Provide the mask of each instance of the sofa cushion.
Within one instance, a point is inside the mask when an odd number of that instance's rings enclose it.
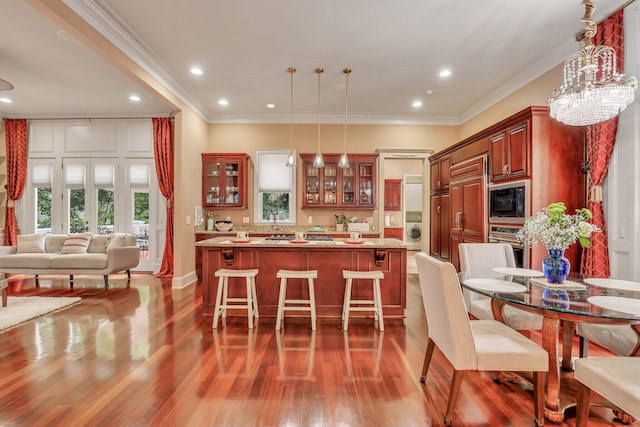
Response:
[[[111,239],[112,235],[93,235],[91,241],[87,250],[88,253],[106,253],[108,245]]]
[[[45,249],[47,253],[58,253],[61,251],[67,236],[66,234],[47,234],[45,242]]]
[[[30,234],[26,235],[17,235],[17,248],[16,253],[45,253],[45,234]]]
[[[79,233],[77,234],[71,234],[67,235],[66,239],[60,252],[62,254],[82,254],[86,253],[90,243],[92,237],[92,233]]]
[[[93,254],[86,253],[81,254],[61,254],[56,256],[51,259],[51,268],[58,268],[62,271],[65,269],[82,269],[86,270],[93,269],[106,269],[108,262],[108,254],[91,253]]]
[[[56,257],[60,257],[60,255],[45,253],[37,253],[39,254],[31,253],[24,253],[22,254],[13,254],[0,256],[0,268],[27,268],[35,270],[36,269],[47,269],[51,267],[51,260]]]
[[[112,236],[107,248],[107,250],[113,249],[113,248],[125,246],[126,242],[126,236],[128,236],[124,233],[114,233]]]

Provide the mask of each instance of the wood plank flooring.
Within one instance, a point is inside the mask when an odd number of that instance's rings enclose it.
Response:
[[[212,317],[203,316],[200,283],[185,290],[171,290],[170,280],[161,280],[145,274],[134,274],[128,286],[125,275],[111,276],[112,287],[105,292],[100,276],[77,276],[71,290],[66,277],[41,277],[38,288],[32,276],[13,276],[9,279],[10,295],[81,296],[81,304],[41,317],[0,333],[0,426],[441,426],[453,368],[437,350],[425,386],[418,382],[426,343],[426,323],[416,274],[408,274],[407,320],[385,322],[385,333],[378,333],[370,319],[354,319],[347,334],[340,329],[339,319],[319,321],[316,333],[311,332],[308,318],[285,318],[284,330],[276,334],[274,318],[260,318],[257,329],[248,331],[246,317],[229,316],[225,326],[212,330]],[[454,418],[454,426],[533,426],[532,393],[513,383],[495,384],[489,374],[473,374],[464,379]],[[608,409],[592,409],[592,426],[617,425]],[[575,426],[575,418],[568,416],[563,424],[546,425]],[[603,353],[592,346],[592,354]]]

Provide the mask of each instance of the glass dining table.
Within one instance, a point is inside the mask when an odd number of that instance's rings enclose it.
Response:
[[[525,311],[543,316],[541,336],[542,340],[541,345],[549,353],[549,371],[547,383],[547,395],[545,403],[545,417],[551,422],[563,422],[565,409],[575,405],[575,396],[565,397],[566,393],[561,393],[561,379],[560,368],[567,371],[572,371],[571,356],[575,322],[605,324],[627,324],[634,329],[640,340],[640,283],[609,279],[585,278],[574,273],[562,284],[549,284],[540,271],[518,268],[495,268],[493,269],[464,271],[459,273],[460,282],[463,287],[471,291],[491,298],[492,313],[497,320],[504,322],[501,309],[505,304],[513,306]],[[563,353],[561,359],[559,352],[561,323],[563,330]]]

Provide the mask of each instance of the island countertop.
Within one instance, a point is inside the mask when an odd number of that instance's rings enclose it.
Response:
[[[315,282],[317,316],[340,319],[345,289],[345,282],[342,271],[380,271],[385,275],[380,284],[384,317],[401,318],[405,316],[406,300],[406,284],[407,244],[398,239],[386,238],[364,238],[361,243],[348,243],[349,239],[335,238],[331,241],[313,240],[306,243],[293,243],[289,240],[267,240],[263,237],[253,237],[239,242],[235,235],[208,239],[196,242],[196,247],[202,251],[203,314],[213,315],[218,283],[215,272],[220,269],[258,269],[257,293],[260,318],[275,317],[277,310],[280,281],[277,277],[278,270],[314,270],[318,272]],[[300,279],[292,279],[287,286],[288,298],[300,299],[308,293],[307,283]],[[357,278],[354,283],[354,294],[359,299],[371,300],[373,296],[371,283]],[[241,279],[231,279],[236,286],[229,286],[230,296],[240,297],[244,288]],[[368,317],[370,312],[361,314]]]
[[[341,239],[335,238],[330,241],[318,241],[314,240],[302,242],[291,240],[268,240],[264,238],[250,238],[244,241],[239,240],[234,237],[216,237],[196,242],[196,246],[209,247],[251,247],[272,248],[295,247],[322,248],[334,248],[338,247],[343,248],[348,247],[357,248],[407,248],[411,245],[406,244],[401,240],[390,238],[365,238],[357,242],[352,241],[349,239]]]

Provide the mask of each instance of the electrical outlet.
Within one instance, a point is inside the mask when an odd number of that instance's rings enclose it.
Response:
[[[250,217],[243,217],[243,223],[246,224],[250,223]]]
[[[189,225],[191,224],[191,216],[186,216],[186,224]]]
[[[313,224],[313,220],[312,216],[308,216],[308,224]]]
[[[231,217],[229,216],[228,216],[226,217],[226,221],[229,221],[227,222],[231,221]]]

